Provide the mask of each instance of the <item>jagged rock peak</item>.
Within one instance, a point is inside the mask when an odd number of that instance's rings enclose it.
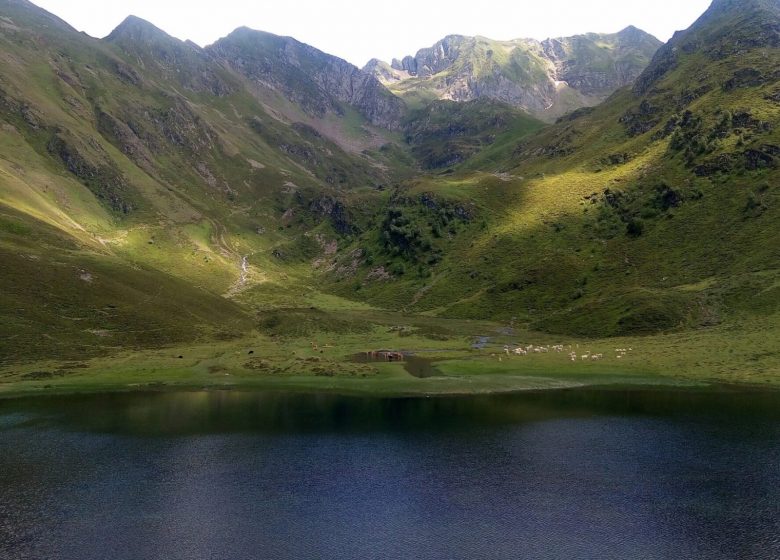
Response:
[[[156,41],[163,40],[177,42],[181,42],[156,26],[148,21],[133,15],[130,15],[111,32],[106,38],[107,41],[112,42],[123,40],[128,40],[142,42]]]
[[[657,38],[651,34],[633,25],[630,25],[625,28],[616,34],[620,38],[631,41],[641,41],[647,39],[657,40]]]
[[[370,71],[378,67],[386,66],[387,63],[376,58],[371,58],[373,59],[369,60],[363,68],[363,71]]]
[[[270,44],[283,45],[287,43],[294,45],[308,48],[320,52],[315,48],[300,42],[292,37],[278,35],[268,32],[251,28],[246,26],[242,26],[237,28],[226,36],[220,39],[208,48],[218,49],[221,46],[240,43],[248,47],[257,47],[262,46],[266,47]]]
[[[461,35],[449,35],[430,47],[421,49],[417,52],[415,56],[406,56],[401,60],[393,59],[391,67],[396,70],[408,72],[410,76],[422,75],[427,76],[437,73],[449,67],[456,57],[460,46],[465,42],[474,39]]]
[[[225,37],[218,41],[223,41],[227,39],[236,38],[243,36],[250,35],[265,35],[269,36],[273,35],[273,34],[259,30],[253,29],[247,26],[240,26],[234,30]]]
[[[270,54],[276,59],[298,66],[301,60],[301,56],[308,60],[326,61],[346,65],[359,70],[350,63],[334,55],[331,55],[293,37],[279,35],[245,26],[241,26],[205,49],[223,56],[234,57],[243,55],[250,59],[256,57],[267,58]]]
[[[401,81],[403,77],[403,71],[393,67],[390,64],[375,58],[369,61],[362,69],[363,72],[377,77],[382,83],[386,84],[395,83]]]

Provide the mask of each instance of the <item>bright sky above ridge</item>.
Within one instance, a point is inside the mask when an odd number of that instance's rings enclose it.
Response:
[[[495,39],[533,38],[542,39],[588,32],[614,32],[633,24],[666,42],[676,30],[687,28],[709,5],[711,0],[581,0],[532,1],[454,0],[446,2],[419,0],[400,0],[376,2],[361,0],[263,0],[251,2],[244,0],[126,0],[122,1],[90,0],[31,0],[36,4],[59,16],[76,28],[96,37],[104,37],[128,15],[132,14],[149,21],[175,37],[191,40],[204,46],[242,26],[290,36],[361,66],[374,57],[389,61],[415,52],[420,48],[427,47],[449,34],[480,35]]]

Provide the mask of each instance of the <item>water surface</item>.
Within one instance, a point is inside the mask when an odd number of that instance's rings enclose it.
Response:
[[[82,396],[0,402],[0,558],[235,559],[273,558],[568,559],[659,559],[780,559],[780,393],[713,392],[587,389],[496,396],[417,399],[376,399],[272,393],[209,392]]]

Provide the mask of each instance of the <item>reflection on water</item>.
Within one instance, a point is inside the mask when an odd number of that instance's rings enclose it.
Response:
[[[701,417],[747,424],[754,419],[780,420],[780,392],[710,391],[650,389],[571,389],[552,391],[532,391],[512,394],[421,398],[393,398],[349,397],[330,394],[300,394],[279,392],[223,391],[134,393],[54,397],[0,401],[0,426],[24,424],[111,433],[147,435],[183,435],[238,432],[264,432],[268,433],[341,431],[360,432],[419,430],[431,431],[525,423],[560,418],[639,415],[673,418]]]
[[[406,372],[412,376],[418,378],[424,378],[441,377],[442,373],[435,366],[436,361],[432,359],[421,357],[411,353],[395,351],[375,351],[359,353],[352,357],[356,363],[377,363],[402,362]]]
[[[422,378],[442,377],[442,373],[436,368],[434,360],[429,359],[416,356],[409,356],[406,360],[404,368],[412,377]]]
[[[780,558],[780,394],[736,391],[567,390],[496,396],[417,399],[379,399],[275,393],[214,392],[98,395],[0,402],[0,558],[238,558],[420,558],[424,559],[519,558]]]

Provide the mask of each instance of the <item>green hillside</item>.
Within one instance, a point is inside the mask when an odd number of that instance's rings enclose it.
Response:
[[[4,25],[0,31],[3,73],[0,81],[1,157],[0,213],[7,217],[2,243],[4,253],[23,259],[2,279],[12,297],[3,302],[2,338],[15,341],[19,322],[26,325],[25,341],[48,332],[47,337],[29,347],[9,342],[2,357],[13,360],[34,353],[58,355],[78,332],[92,347],[123,347],[125,339],[92,340],[89,331],[136,332],[146,312],[136,303],[145,283],[169,287],[167,301],[172,309],[187,309],[204,289],[215,311],[204,315],[216,330],[234,320],[247,321],[246,312],[219,295],[236,293],[250,282],[284,284],[287,278],[274,255],[277,246],[300,245],[300,236],[324,221],[339,227],[339,216],[331,216],[346,193],[370,192],[412,170],[399,134],[371,124],[360,108],[348,105],[315,84],[310,85],[329,106],[315,115],[283,97],[283,91],[259,87],[200,48],[174,39],[147,22],[130,17],[105,40],[92,40],[24,0],[0,2]],[[76,322],[51,330],[63,317],[78,316],[69,309],[92,304],[70,296],[80,285],[69,271],[59,275],[64,259],[85,270],[101,267],[100,278],[128,288],[106,298],[133,309],[138,318],[115,317],[104,325]],[[194,340],[196,332],[188,326],[177,335],[138,337],[149,343],[167,343],[169,338]],[[177,317],[150,308],[150,320],[164,313],[170,325],[181,321],[186,312]],[[68,301],[64,307],[52,307],[47,299]],[[242,258],[251,263],[242,273]],[[40,244],[29,240],[40,234]],[[317,50],[312,56],[328,58]]]
[[[428,170],[452,167],[466,161],[489,148],[494,149],[501,139],[511,139],[516,141],[526,135],[537,131],[543,127],[543,123],[531,117],[526,113],[501,102],[484,99],[479,99],[464,103],[445,101],[436,101],[423,108],[410,113],[405,129],[406,141],[422,168]]]
[[[659,50],[632,86],[620,89],[596,107],[578,109],[547,125],[508,103],[482,98],[460,103],[422,95],[397,98],[371,74],[289,38],[241,28],[207,49],[176,40],[144,20],[130,17],[104,40],[92,39],[24,0],[1,0],[0,5],[0,259],[0,392],[119,389],[165,385],[285,388],[397,393],[467,392],[609,383],[780,382],[780,190],[780,87],[780,5],[776,0],[716,1],[702,18]],[[355,354],[382,349],[416,352],[437,362],[434,377],[416,380],[397,363],[355,363]],[[603,52],[587,50],[602,39],[592,34],[558,43],[558,53],[596,64]],[[516,358],[503,350],[521,345],[566,347],[565,353]],[[630,27],[613,46],[651,40]],[[586,75],[580,75],[580,93],[604,95]],[[487,44],[492,58],[519,55]],[[517,71],[534,73],[536,65],[515,60]],[[602,361],[581,361],[582,353],[603,355]]]
[[[392,291],[360,281],[371,300],[449,316],[515,319],[534,327],[561,333],[608,336],[701,327],[753,313],[772,314],[778,311],[777,183],[778,124],[777,80],[780,59],[777,49],[777,3],[754,3],[748,12],[717,2],[710,12],[661,51],[633,89],[620,91],[598,108],[572,114],[529,139],[495,145],[446,176],[417,179],[397,191],[387,215],[408,214],[412,233],[399,240],[403,254],[411,238],[430,236],[437,210],[418,203],[432,198],[463,209],[450,227],[440,261],[419,275],[405,275],[398,280],[406,289]],[[372,231],[363,242],[383,252]]]

